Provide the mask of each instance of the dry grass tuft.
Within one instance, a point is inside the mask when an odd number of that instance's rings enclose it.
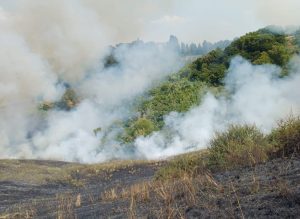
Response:
[[[266,138],[259,130],[256,126],[244,125],[232,125],[228,130],[222,133],[217,133],[214,139],[211,141],[209,151],[209,168],[221,170],[226,169],[231,169],[240,166],[252,166],[258,163],[264,162],[268,159],[267,152],[269,150],[270,146]]]
[[[58,203],[57,208],[57,212],[56,217],[57,219],[76,218],[76,214],[75,210],[77,199],[71,194],[65,194],[61,195],[57,195],[57,197],[56,198]]]
[[[273,130],[269,136],[269,139],[274,148],[273,149],[271,157],[287,157],[291,156],[298,155],[300,154],[300,118],[291,116],[287,118],[287,119],[279,121],[278,126],[277,128],[273,129]]]

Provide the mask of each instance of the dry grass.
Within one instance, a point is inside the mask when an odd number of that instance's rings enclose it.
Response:
[[[48,183],[50,179],[55,181],[61,179],[67,178],[69,174],[68,170],[71,166],[73,168],[81,165],[78,164],[71,164],[73,163],[68,164],[66,163],[62,165],[53,165],[54,163],[45,162],[45,164],[39,163],[35,161],[31,161],[29,160],[25,161],[19,160],[0,160],[0,181],[17,181],[30,183],[35,184],[43,184]]]
[[[274,129],[272,131],[270,135],[269,134],[269,139],[271,142],[273,146],[272,157],[286,157],[293,156],[298,154],[299,156],[300,152],[300,117],[296,117],[290,116],[289,117],[285,119],[278,122],[278,126]]]
[[[104,192],[101,196],[101,200],[106,201],[113,201],[119,198],[119,196],[118,196],[115,188],[112,188]]]
[[[57,219],[76,218],[76,215],[75,210],[76,206],[77,198],[75,197],[71,194],[64,194],[62,195],[58,195],[57,198],[58,203],[57,207],[56,216]]]
[[[241,166],[251,166],[265,161],[268,159],[267,152],[270,148],[270,144],[268,143],[267,139],[260,131],[256,126],[248,125],[233,125],[226,131],[221,133],[217,133],[214,139],[211,141],[209,151],[209,168],[214,169],[222,170],[235,168]]]
[[[207,164],[208,154],[208,150],[201,150],[199,151],[193,152],[177,156],[168,161],[167,165],[159,169],[156,174],[155,177],[156,180],[164,180],[177,179],[189,176],[199,175],[201,173],[205,172]]]
[[[84,186],[85,180],[96,175],[100,174],[105,172],[109,178],[109,173],[111,173],[118,169],[127,168],[137,164],[148,164],[156,162],[144,161],[113,161],[108,163],[92,164],[91,165],[75,163],[67,163],[52,161],[45,161],[23,160],[0,160],[0,181],[9,181],[24,182],[38,185],[45,184],[52,182],[58,182],[78,187]]]
[[[32,209],[28,208],[30,209],[19,209],[19,212],[13,213],[9,213],[1,215],[0,214],[0,219],[31,219],[35,218],[36,214],[36,209]]]
[[[85,187],[86,182],[94,177],[99,177],[107,179],[110,178],[114,171],[128,168],[134,175],[134,166],[140,164],[146,164],[157,165],[157,162],[143,161],[113,161],[109,163],[93,164],[89,165],[74,163],[70,163],[51,161],[18,160],[0,160],[0,181],[11,181],[24,183],[28,183],[34,185],[45,185],[52,183],[66,184],[70,186],[79,187]],[[57,204],[57,218],[61,219],[66,218],[74,218],[74,210],[82,205],[82,194],[62,194],[57,196],[55,201]],[[37,203],[46,203],[53,198],[48,199],[40,199],[32,200],[27,204],[22,204],[19,206],[15,206],[13,212],[9,212],[0,214],[0,219],[6,219],[11,218],[15,219],[24,218],[34,218],[36,211],[35,207]],[[115,191],[112,190],[105,193],[106,199],[114,200],[116,196]],[[95,202],[93,196],[88,194],[84,194],[92,204]],[[133,188],[133,190],[138,190],[138,188]]]
[[[147,206],[151,203],[155,205],[155,215],[159,218],[184,218],[184,208],[178,206],[178,201],[183,202],[185,206],[196,206],[199,202],[197,192],[203,188],[213,191],[220,191],[224,189],[212,178],[212,176],[208,173],[195,177],[193,176],[185,176],[175,181],[173,180],[159,180],[139,183],[122,189],[112,188],[104,192],[101,197],[105,201],[113,201],[121,199],[128,201],[128,218],[137,218],[136,211],[139,206]]]

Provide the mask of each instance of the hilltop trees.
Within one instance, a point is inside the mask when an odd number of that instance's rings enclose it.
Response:
[[[240,55],[247,59],[255,64],[269,64],[269,63],[278,65],[282,67],[287,64],[287,62],[292,54],[292,52],[287,45],[286,35],[283,35],[269,32],[264,30],[256,31],[258,32],[249,33],[234,41],[230,46],[225,49],[226,56],[231,57],[236,55]]]

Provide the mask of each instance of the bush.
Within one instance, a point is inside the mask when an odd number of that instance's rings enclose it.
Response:
[[[151,120],[150,120],[146,118],[138,118],[135,122],[134,120],[130,126],[131,127],[126,128],[126,136],[124,137],[124,141],[127,142],[131,142],[135,139],[140,136],[146,136],[153,132],[155,129],[155,127]]]
[[[173,111],[180,112],[185,112],[189,110],[193,106],[199,104],[202,93],[201,91],[205,89],[205,85],[201,83],[195,83],[182,79],[184,80],[170,81],[165,82],[158,87],[150,91],[149,98],[142,102],[139,111],[152,121],[153,121],[156,127],[162,128],[164,124],[163,123],[163,117]]]
[[[229,169],[233,168],[237,166],[243,166],[254,165],[257,163],[264,162],[267,158],[268,142],[264,135],[254,126],[244,125],[232,125],[228,130],[222,133],[217,133],[215,137],[210,144],[210,149],[208,165],[210,169]]]
[[[278,157],[282,157],[295,155],[299,155],[300,153],[300,118],[298,117],[290,117],[286,120],[282,120],[278,123],[278,127],[274,129],[273,130],[269,136],[269,139],[273,147],[272,156]]]

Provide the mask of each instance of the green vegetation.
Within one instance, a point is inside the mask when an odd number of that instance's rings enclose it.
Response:
[[[168,81],[164,83],[160,86],[150,91],[149,94],[150,97],[141,104],[140,108],[140,112],[152,121],[153,121],[156,127],[161,128],[163,124],[163,116],[164,116],[173,111],[182,112],[186,112],[190,107],[199,103],[201,94],[201,91],[205,86],[200,83],[194,83],[187,80],[178,80],[174,81]]]
[[[168,77],[167,80],[152,89],[134,103],[133,111],[135,116],[127,120],[122,122],[123,133],[117,138],[125,143],[129,143],[133,141],[139,136],[146,136],[150,134],[154,131],[160,130],[164,125],[164,117],[174,111],[183,113],[200,103],[203,95],[208,91],[212,91],[217,95],[222,95],[224,80],[232,58],[239,55],[256,65],[269,64],[275,64],[282,67],[282,76],[288,75],[288,62],[294,53],[299,53],[300,37],[300,30],[291,35],[287,35],[283,33],[274,33],[265,28],[254,32],[249,33],[235,40],[227,47],[223,50],[219,49],[215,49],[204,56],[187,65],[178,72]],[[44,103],[39,107],[45,111],[55,108],[66,110],[71,110],[80,102],[73,89],[68,88],[60,101],[53,103]],[[108,67],[118,64],[112,55],[105,60],[105,66]]]
[[[230,57],[234,56],[238,54],[254,63],[265,64],[275,64],[279,66],[284,67],[287,63],[293,52],[287,45],[288,41],[287,40],[286,35],[273,33],[265,29],[263,29],[256,32],[249,33],[235,41],[228,47],[225,50],[226,55]]]
[[[144,118],[140,118],[130,124],[130,126],[125,129],[126,133],[123,139],[126,142],[132,142],[136,137],[141,136],[146,136],[153,132],[155,129],[155,127],[152,121],[148,119]]]
[[[208,90],[215,90],[217,93],[221,91],[223,86],[223,80],[229,67],[231,59],[238,54],[256,65],[269,64],[275,64],[283,68],[282,75],[287,75],[288,61],[299,49],[296,39],[300,40],[300,34],[299,30],[294,36],[288,36],[284,34],[274,33],[266,29],[261,30],[247,34],[233,41],[225,50],[217,49],[198,59],[186,66],[177,73],[172,75],[164,82],[151,90],[146,94],[146,98],[140,102],[136,108],[137,114],[152,122],[155,131],[162,128],[164,124],[163,117],[173,111],[182,112],[186,112],[192,107],[199,104],[204,93]],[[152,133],[150,132],[140,131],[135,129],[133,132],[131,129],[126,129],[126,142],[132,141],[136,138],[138,133],[145,135]],[[127,127],[131,127],[139,120],[139,116],[126,122],[128,123]]]

